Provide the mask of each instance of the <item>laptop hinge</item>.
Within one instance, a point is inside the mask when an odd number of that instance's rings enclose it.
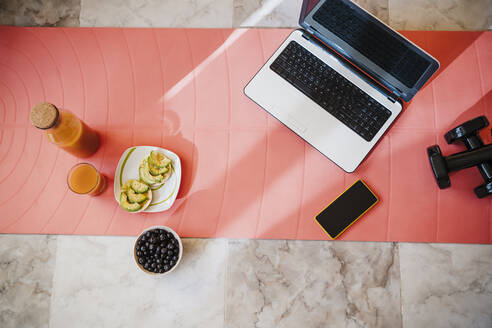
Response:
[[[391,95],[386,98],[389,99],[392,103],[396,103],[397,99],[396,101],[396,98],[395,98]]]
[[[308,24],[304,24],[307,26],[305,26],[306,30],[309,34],[310,35],[314,35],[314,32],[317,31],[317,30]]]

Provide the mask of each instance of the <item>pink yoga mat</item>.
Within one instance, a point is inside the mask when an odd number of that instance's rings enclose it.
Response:
[[[425,147],[438,143],[445,155],[464,150],[463,146],[445,144],[443,134],[451,127],[484,113],[492,120],[492,32],[403,32],[410,38],[441,61],[442,67],[435,77],[417,96],[355,174],[347,174],[244,96],[242,88],[291,31],[280,29],[85,29],[0,27],[0,182],[2,194],[0,201],[0,233],[86,234],[97,235],[135,235],[147,227],[159,224],[168,225],[185,237],[277,238],[286,239],[329,239],[312,218],[357,178],[361,178],[380,196],[381,202],[341,236],[342,240],[491,243],[492,199],[476,199],[472,189],[483,183],[477,168],[472,168],[451,174],[452,188],[439,190],[429,168]],[[163,147],[177,153],[182,161],[182,185],[176,202],[169,211],[150,214],[130,214],[123,211],[113,198],[112,180],[117,163],[124,150],[132,145],[151,145]],[[109,187],[101,196],[93,198],[75,195],[67,190],[66,177],[69,168],[79,160],[51,145],[40,132],[29,124],[28,115],[31,107],[42,100],[72,111],[102,134],[102,147],[88,160],[110,178]],[[488,144],[492,138],[488,129],[481,134]]]

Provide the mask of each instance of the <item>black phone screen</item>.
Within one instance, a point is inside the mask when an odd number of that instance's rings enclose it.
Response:
[[[346,229],[369,209],[378,202],[378,199],[372,191],[360,180],[358,180],[350,187],[322,211],[315,218],[325,231],[332,239],[336,238]]]

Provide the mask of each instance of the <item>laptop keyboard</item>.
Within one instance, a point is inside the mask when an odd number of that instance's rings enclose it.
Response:
[[[270,66],[270,68],[331,114],[367,141],[371,141],[391,115],[391,112],[360,89],[296,42],[292,40]]]
[[[401,81],[409,88],[413,87],[420,77],[428,67],[430,63],[406,45],[407,44],[387,30],[372,21],[372,17],[360,10],[360,12],[353,9],[341,0],[328,0],[322,5],[313,16],[313,19],[325,27],[356,50]]]

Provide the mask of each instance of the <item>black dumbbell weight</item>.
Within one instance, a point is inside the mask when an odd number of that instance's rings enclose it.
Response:
[[[450,186],[449,172],[456,171],[473,166],[477,166],[486,183],[474,189],[477,197],[481,198],[492,194],[492,145],[485,145],[477,132],[490,124],[485,116],[481,116],[464,123],[446,133],[445,138],[448,144],[458,141],[462,141],[469,150],[446,157],[442,155],[439,146],[435,145],[427,149],[430,162],[434,175],[441,190]]]
[[[492,181],[475,188],[474,191],[478,198],[483,198],[487,196],[492,195]]]
[[[492,144],[470,151],[465,151],[452,155],[446,157],[442,155],[439,145],[435,145],[427,149],[430,162],[436,179],[440,188],[443,189],[450,186],[449,173],[478,165],[486,161],[492,161]]]
[[[478,131],[490,125],[489,122],[485,116],[481,116],[466,122],[462,125],[451,130],[445,135],[445,139],[449,145],[450,144],[458,140],[462,141],[464,143],[468,150],[471,150],[484,147],[484,143],[478,134]],[[474,189],[476,196],[482,198],[492,194],[492,162],[486,162],[476,165],[486,183]]]
[[[464,124],[453,129],[446,133],[445,138],[448,144],[452,144],[456,141],[461,141],[464,143],[468,150],[472,150],[483,147],[484,143],[478,134],[478,131],[490,125],[485,116],[481,116],[474,119],[464,123]],[[477,166],[484,180],[492,180],[492,167],[491,163],[486,162]]]

